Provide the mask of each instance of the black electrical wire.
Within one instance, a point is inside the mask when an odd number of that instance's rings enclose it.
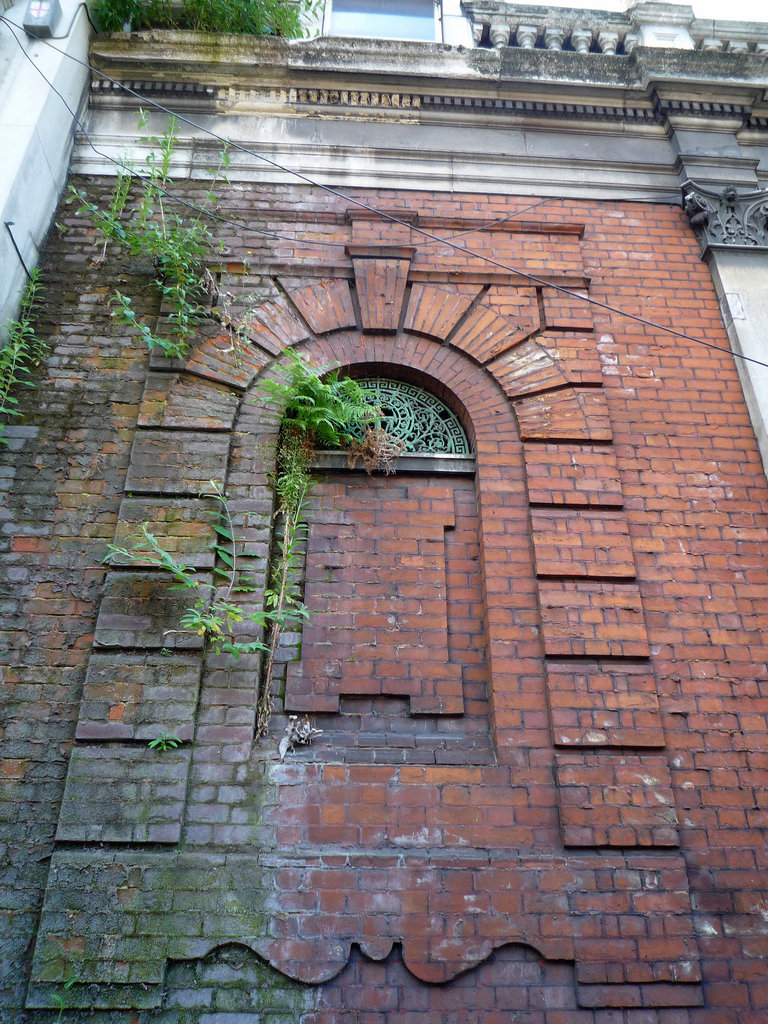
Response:
[[[261,161],[282,172],[392,223],[396,223],[432,241],[449,246],[456,251],[523,278],[541,286],[550,288],[584,303],[678,338],[768,369],[768,363],[693,336],[574,291],[465,247],[405,221],[388,212],[380,210],[339,190],[315,180],[299,171],[293,170],[266,156],[225,138],[158,102],[141,94],[84,61],[47,43],[52,49],[143,102],[173,117],[192,128],[205,134],[229,148]],[[0,14],[0,21],[18,29],[22,27]]]
[[[122,161],[99,149],[92,141],[82,122],[62,94],[38,66],[30,58],[19,39],[12,32],[12,36],[24,55],[53,92],[57,95],[73,119],[79,130],[94,153],[111,163],[130,176],[144,183],[150,183],[162,195],[182,206],[219,223],[252,233],[297,244],[315,245],[327,247],[345,248],[345,243],[302,239],[258,228],[252,225],[226,218],[186,200],[177,194],[161,186]],[[1,15],[0,21],[7,21]]]

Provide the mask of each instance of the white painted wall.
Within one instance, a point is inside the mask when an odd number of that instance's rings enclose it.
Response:
[[[750,362],[738,358],[736,362],[765,469],[768,475],[768,368],[758,363],[768,363],[768,255],[763,251],[720,249],[710,251],[709,262],[724,320],[734,352],[760,362]]]
[[[66,181],[74,134],[74,120],[66,106],[40,73],[60,92],[73,111],[81,109],[89,78],[86,69],[69,59],[68,54],[86,61],[91,30],[83,6],[76,0],[63,0],[61,17],[54,34],[64,37],[46,41],[28,39],[22,29],[0,22],[0,338],[4,337],[8,319],[16,314],[19,298],[26,281],[26,275],[7,228],[8,223],[27,267],[37,266],[40,248],[49,229],[55,208]],[[13,5],[3,16],[20,27],[26,6],[24,0]]]

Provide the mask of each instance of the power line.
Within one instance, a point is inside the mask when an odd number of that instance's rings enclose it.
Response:
[[[45,40],[40,40],[61,55],[66,57],[137,99],[175,118],[193,129],[211,137],[229,148],[261,161],[282,172],[392,223],[396,223],[428,239],[448,246],[456,251],[544,287],[550,288],[572,298],[642,325],[709,349],[727,354],[753,364],[768,368],[768,363],[693,336],[574,291],[516,267],[506,264],[407,222],[386,211],[379,210],[356,198],[315,180],[301,172],[287,167],[273,159],[226,138],[183,115],[140,93],[96,68],[91,64],[53,46]],[[19,29],[19,25],[0,15],[0,21]]]
[[[91,149],[99,156],[107,160],[133,178],[145,183],[151,183],[159,193],[174,202],[214,221],[249,232],[297,244],[317,245],[327,247],[345,248],[345,243],[307,239],[301,239],[260,228],[224,217],[188,201],[177,194],[161,186],[126,163],[99,149],[93,142],[81,121],[63,95],[31,58],[15,34],[10,33],[26,58],[44,81],[59,98],[73,119]],[[8,20],[0,16],[0,21]]]

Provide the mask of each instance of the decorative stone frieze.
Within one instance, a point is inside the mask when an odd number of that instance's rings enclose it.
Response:
[[[768,249],[768,190],[758,190],[740,194],[734,186],[728,186],[719,191],[695,185],[689,182],[683,188],[684,208],[701,246],[703,255],[713,248]]]

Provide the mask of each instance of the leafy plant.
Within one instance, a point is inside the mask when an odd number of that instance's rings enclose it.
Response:
[[[308,469],[317,448],[349,447],[354,440],[350,426],[369,423],[381,414],[369,396],[353,379],[341,377],[338,369],[322,377],[322,370],[314,367],[306,357],[290,350],[283,380],[264,382],[263,393],[267,401],[278,403],[284,408],[277,448],[277,462],[274,483],[277,500],[276,518],[278,525],[272,571],[265,596],[266,606],[274,615],[269,638],[269,649],[257,703],[257,732],[265,731],[271,711],[272,674],[281,636],[287,622],[296,622],[308,617],[301,590],[303,547],[307,531],[307,497],[311,489],[311,480]]]
[[[220,519],[214,527],[220,542],[214,547],[222,567],[215,570],[224,580],[223,588],[199,579],[192,567],[186,566],[161,546],[145,522],[129,547],[110,545],[107,561],[117,556],[133,565],[150,563],[174,577],[173,589],[190,590],[193,600],[180,616],[180,632],[197,633],[215,654],[265,653],[265,658],[257,696],[256,735],[266,732],[272,709],[271,695],[274,666],[282,634],[287,627],[298,625],[310,617],[302,596],[303,545],[307,531],[307,497],[312,486],[308,468],[318,444],[350,447],[354,440],[349,426],[368,423],[382,415],[359,384],[334,372],[325,377],[304,358],[292,352],[285,380],[266,384],[263,393],[267,401],[279,402],[284,408],[277,449],[277,466],[274,480],[278,524],[273,563],[265,591],[263,610],[246,614],[233,598],[236,592],[253,591],[252,582],[240,568],[237,541],[226,496],[214,481],[203,495],[216,501]],[[236,627],[246,620],[261,628],[267,640],[243,641],[236,637]],[[310,728],[307,740],[291,733],[291,742],[309,742],[317,733]]]
[[[56,1020],[56,1024],[60,1024],[63,1014],[65,1008],[66,1010],[66,1001],[60,993],[53,993],[52,998],[59,1011]],[[76,978],[71,978],[62,986],[66,992],[76,984]]]
[[[151,749],[157,749],[162,752],[179,747],[182,741],[175,736],[161,731],[159,736],[149,742],[147,746]]]
[[[211,480],[209,489],[200,496],[216,500],[222,520],[213,527],[225,544],[216,544],[215,549],[224,565],[223,569],[216,568],[215,572],[224,577],[225,586],[222,594],[218,585],[198,579],[194,568],[184,565],[162,547],[144,522],[139,533],[132,538],[130,548],[110,545],[106,561],[118,556],[123,560],[133,564],[149,562],[172,576],[175,581],[171,589],[190,591],[194,599],[192,604],[183,611],[179,624],[180,630],[166,630],[166,636],[176,632],[195,633],[204,638],[204,643],[217,654],[230,654],[237,658],[244,654],[268,651],[268,646],[261,641],[241,641],[235,634],[235,627],[245,621],[253,622],[261,629],[267,629],[274,619],[274,614],[268,610],[245,614],[232,598],[234,592],[253,589],[240,569],[232,523],[227,500],[219,485]]]
[[[48,350],[46,345],[37,337],[34,324],[40,299],[39,271],[35,268],[32,272],[21,302],[18,318],[9,321],[7,340],[0,350],[0,414],[10,417],[19,416],[18,400],[12,393],[18,386],[35,387],[31,377],[31,368],[39,366],[43,362]],[[8,444],[4,434],[4,425],[0,422],[0,444]]]
[[[296,38],[306,34],[302,24],[302,14],[309,13],[313,6],[310,2],[291,3],[286,0],[241,0],[235,3],[230,0],[183,0],[184,20],[189,28],[210,32],[241,33],[259,36],[274,35],[289,38]]]
[[[212,281],[204,265],[215,249],[214,238],[204,222],[202,211],[191,217],[185,217],[169,207],[167,196],[172,180],[170,173],[177,132],[177,120],[171,116],[166,132],[162,136],[148,138],[151,148],[146,160],[146,171],[138,201],[126,216],[130,191],[130,175],[118,175],[108,206],[103,208],[88,199],[83,190],[71,188],[71,197],[81,202],[77,214],[90,213],[103,240],[102,252],[95,262],[103,261],[108,243],[116,242],[132,257],[150,257],[158,275],[155,281],[164,302],[171,310],[167,318],[168,337],[158,336],[138,320],[129,297],[116,290],[111,302],[114,319],[138,330],[150,350],[157,346],[170,358],[185,358],[190,340],[207,312],[205,302],[210,294]],[[225,149],[220,154],[220,165],[211,172],[212,182],[206,193],[206,200],[212,206],[216,203],[215,184],[226,179],[229,158]],[[140,128],[146,123],[146,115],[141,111]]]
[[[206,32],[244,34],[260,36],[273,35],[294,38],[305,35],[301,15],[311,13],[313,5],[309,0],[294,2],[290,0],[183,0],[181,12],[167,0],[96,0],[92,7],[93,14],[100,28],[105,31],[139,30],[145,28],[187,28]]]

